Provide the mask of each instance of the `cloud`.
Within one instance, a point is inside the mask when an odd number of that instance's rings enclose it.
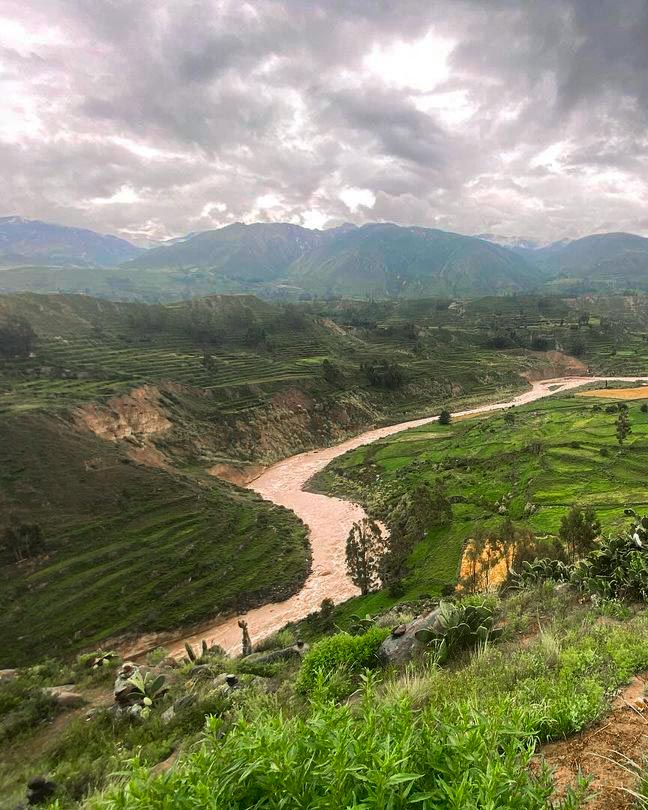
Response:
[[[546,239],[581,235],[604,227],[645,231],[648,196],[648,6],[644,0],[461,0],[253,0],[179,0],[171,4],[160,0],[35,0],[28,4],[5,0],[0,21],[0,169],[4,180],[3,211],[94,228],[140,239],[163,238],[241,220],[292,221],[311,226],[378,219],[471,232],[493,231]]]

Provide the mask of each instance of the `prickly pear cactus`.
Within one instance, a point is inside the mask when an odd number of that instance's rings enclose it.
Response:
[[[499,631],[493,629],[493,615],[491,610],[484,605],[458,605],[448,602],[442,602],[439,607],[439,611],[434,628],[421,629],[414,635],[419,642],[427,645],[435,654],[438,660],[442,661],[449,657],[458,650],[469,648],[493,639],[499,636]]]

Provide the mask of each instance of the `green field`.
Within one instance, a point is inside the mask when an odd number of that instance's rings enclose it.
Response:
[[[314,488],[358,500],[375,516],[388,520],[390,506],[421,481],[442,480],[453,503],[453,519],[451,525],[429,530],[411,553],[404,583],[408,596],[439,593],[443,586],[456,582],[463,546],[479,528],[496,537],[504,520],[509,517],[518,527],[529,529],[538,537],[556,536],[562,518],[574,503],[594,506],[605,532],[624,524],[623,508],[632,506],[642,513],[648,505],[648,482],[644,473],[648,466],[648,413],[640,412],[640,401],[628,402],[632,433],[621,448],[615,438],[615,413],[605,412],[614,401],[571,396],[553,398],[514,409],[515,423],[507,426],[502,413],[456,421],[445,427],[435,423],[417,428],[360,448],[337,459],[313,480]],[[385,593],[366,597],[367,609],[385,602]],[[498,510],[503,499],[508,503],[504,514]],[[528,515],[527,504],[534,504],[536,511]]]

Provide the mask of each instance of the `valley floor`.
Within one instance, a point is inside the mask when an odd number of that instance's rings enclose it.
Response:
[[[261,641],[290,622],[297,622],[318,609],[325,598],[338,604],[358,595],[359,591],[348,578],[345,560],[345,541],[353,524],[366,516],[364,509],[356,503],[336,497],[307,491],[308,482],[332,461],[357,448],[438,421],[436,416],[392,425],[368,431],[335,446],[296,455],[275,464],[255,479],[249,486],[263,498],[293,511],[308,528],[313,560],[311,573],[299,592],[285,601],[271,603],[254,609],[245,614],[253,641]],[[557,396],[589,384],[607,382],[648,383],[648,377],[573,377],[535,381],[529,390],[508,401],[490,403],[454,413],[455,418],[471,417],[521,406],[552,396]],[[220,645],[230,652],[237,650],[240,642],[239,616],[228,620],[205,623],[195,632],[165,637],[164,642],[173,654],[181,654],[185,643],[196,644],[204,638]],[[144,648],[136,642],[127,648],[130,655],[140,655],[151,642],[144,638]],[[628,389],[632,392],[644,389]]]

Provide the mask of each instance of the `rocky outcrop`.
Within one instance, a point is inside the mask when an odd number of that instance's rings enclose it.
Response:
[[[579,359],[559,351],[550,351],[546,352],[531,352],[532,355],[542,362],[542,364],[520,374],[530,382],[553,378],[584,375],[587,371],[587,366]]]
[[[427,629],[438,630],[438,620],[440,613],[438,608],[429,613],[416,618],[407,624],[397,626],[393,629],[391,634],[382,644],[378,652],[379,659],[385,665],[400,665],[406,663],[424,650],[426,646],[415,638],[418,630]]]
[[[143,437],[164,432],[170,428],[172,423],[163,412],[160,400],[160,392],[155,386],[147,385],[132,390],[127,394],[109,399],[105,405],[92,404],[77,408],[73,414],[77,426],[88,428],[99,437],[107,440],[116,441],[133,437]]]
[[[60,708],[77,708],[87,703],[82,695],[74,691],[74,685],[61,685],[63,686],[44,687],[43,691],[51,697]]]

